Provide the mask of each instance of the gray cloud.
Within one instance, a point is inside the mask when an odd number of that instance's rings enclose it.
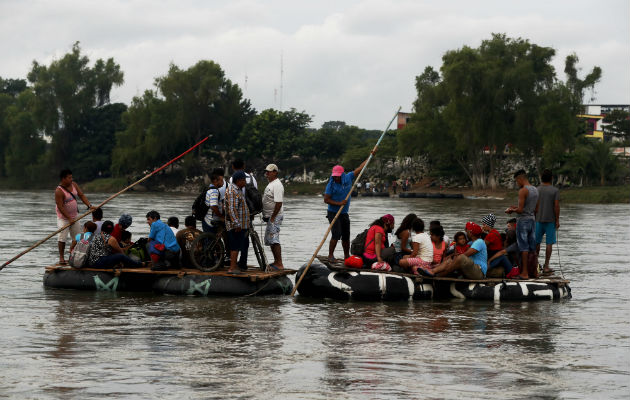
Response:
[[[280,106],[279,92],[280,80],[280,54],[284,56],[284,75],[283,108],[294,107],[314,115],[314,127],[328,120],[342,120],[368,128],[383,129],[398,105],[409,111],[415,96],[414,79],[427,65],[440,66],[443,52],[466,45],[477,46],[493,32],[504,32],[511,36],[526,38],[540,45],[553,47],[558,51],[554,63],[559,77],[563,78],[563,59],[570,52],[577,52],[585,71],[599,64],[605,75],[596,90],[596,103],[630,103],[630,25],[628,18],[630,7],[628,1],[604,1],[597,4],[596,17],[592,12],[592,3],[584,1],[563,2],[437,1],[428,2],[371,0],[302,2],[296,1],[107,1],[0,1],[0,50],[2,54],[0,77],[25,77],[33,59],[46,63],[68,51],[74,41],[79,40],[85,53],[93,59],[114,57],[125,72],[125,85],[113,91],[113,100],[127,102],[133,97],[152,87],[154,78],[166,73],[170,61],[185,69],[202,58],[219,62],[230,79],[239,84],[258,110]]]

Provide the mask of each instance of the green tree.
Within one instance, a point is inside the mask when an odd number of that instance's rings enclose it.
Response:
[[[118,133],[113,154],[112,172],[116,175],[153,167],[184,151],[206,136],[213,135],[206,147],[226,151],[233,151],[239,134],[247,122],[256,114],[248,99],[243,99],[241,89],[227,78],[219,65],[211,61],[202,60],[188,69],[184,70],[175,65],[171,65],[167,74],[155,80],[155,90],[145,91],[142,97],[135,97],[123,118],[126,128]]]
[[[21,93],[27,88],[27,81],[20,79],[4,79],[0,76],[0,178],[6,177],[5,164],[5,154],[8,150],[9,146],[10,134],[8,123],[8,119],[10,115],[9,110],[11,106],[15,103],[18,96]]]
[[[78,41],[73,46],[71,52],[54,61],[49,66],[41,65],[35,60],[27,78],[32,85],[35,96],[33,100],[33,114],[37,129],[43,131],[45,135],[51,139],[51,166],[58,168],[77,160],[73,158],[74,145],[81,136],[85,134],[82,125],[85,121],[85,117],[93,109],[108,104],[112,87],[121,85],[123,81],[123,73],[111,57],[106,62],[98,58],[93,67],[89,67],[89,57],[82,55]]]
[[[630,117],[629,113],[623,110],[614,110],[605,116],[603,122],[605,123],[603,126],[604,134],[607,139],[611,137],[619,139],[626,145],[630,140]]]
[[[299,153],[300,146],[307,140],[307,128],[311,121],[311,117],[303,112],[299,112],[294,109],[287,111],[280,111],[272,109],[266,109],[256,116],[244,127],[238,142],[242,143],[247,157],[251,159],[260,159],[268,161],[286,160]]]
[[[416,80],[417,98],[410,124],[398,134],[399,154],[407,156],[425,155],[432,164],[444,166],[457,162],[474,187],[496,187],[499,164],[505,156],[502,150],[510,143],[524,155],[534,156],[539,170],[543,159],[552,164],[572,145],[576,136],[577,124],[575,120],[575,96],[597,81],[598,67],[582,81],[575,75],[569,75],[570,85],[557,82],[551,61],[556,52],[552,48],[539,46],[521,38],[513,39],[501,34],[493,34],[491,39],[483,41],[478,48],[465,47],[446,52],[442,59],[441,75],[428,66]],[[574,67],[578,57],[571,57],[569,71]]]
[[[7,175],[13,183],[19,186],[27,186],[29,182],[33,182],[37,180],[45,170],[42,164],[45,148],[45,142],[41,137],[38,131],[33,114],[30,109],[35,96],[31,90],[24,90],[18,96],[14,104],[9,107],[7,111],[6,126],[8,127],[9,139],[6,148],[4,160],[4,165]]]

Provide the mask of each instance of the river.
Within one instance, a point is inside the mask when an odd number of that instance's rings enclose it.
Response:
[[[630,241],[630,204],[618,205],[562,205],[558,247],[554,248],[551,266],[571,280],[572,300],[498,304],[460,300],[392,303],[344,302],[284,296],[240,298],[199,298],[130,293],[87,292],[45,289],[42,285],[43,268],[57,260],[56,237],[0,271],[0,398],[75,399],[195,398],[203,399],[244,398],[283,399],[366,398],[460,398],[509,399],[523,398],[620,399],[630,397],[630,281],[627,245]],[[380,214],[392,213],[399,223],[406,214],[413,211],[426,221],[440,219],[450,237],[470,219],[478,221],[489,211],[498,214],[497,227],[504,228],[507,201],[363,198],[352,200],[351,213],[353,236]],[[6,261],[56,229],[52,192],[26,192],[4,191],[0,193],[0,262]],[[285,266],[298,269],[312,254],[327,228],[322,197],[288,196],[281,236]],[[182,220],[189,212],[194,195],[147,194],[124,194],[105,206],[105,219],[116,219],[124,211],[135,218],[130,229],[135,239],[149,232],[144,216],[153,207],[165,218],[174,214]],[[91,203],[97,204],[108,196],[88,193]]]

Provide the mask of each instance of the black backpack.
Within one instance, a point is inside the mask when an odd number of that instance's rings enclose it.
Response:
[[[245,198],[250,214],[251,215],[255,215],[261,213],[263,208],[262,196],[258,189],[254,186],[253,181],[250,176],[250,182],[246,183],[245,190]]]
[[[369,227],[356,236],[352,241],[350,246],[350,250],[351,254],[362,257],[365,250],[365,243],[369,229]]]
[[[192,214],[195,218],[195,219],[202,222],[207,214],[210,207],[206,204],[205,200],[208,189],[205,189],[200,193],[194,201],[192,207]]]

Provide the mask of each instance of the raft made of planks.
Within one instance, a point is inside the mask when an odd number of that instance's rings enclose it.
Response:
[[[153,271],[149,268],[75,268],[59,265],[46,267],[43,279],[45,287],[60,289],[91,290],[117,292],[121,291],[140,292],[153,292],[163,294],[203,296],[244,296],[281,294],[289,294],[294,285],[287,276],[298,272],[290,269],[266,272],[255,268],[251,268],[238,274],[231,274],[224,270],[205,272],[195,269],[173,269],[157,271]]]
[[[286,269],[266,272],[250,266],[247,271],[244,271],[240,274],[231,274],[226,270],[222,270],[206,272],[195,269],[184,268],[180,269],[160,270],[155,271],[148,268],[92,268],[88,267],[80,268],[75,268],[65,265],[56,264],[46,267],[46,271],[83,271],[106,272],[114,273],[115,276],[119,276],[124,273],[129,274],[163,275],[182,277],[189,275],[198,276],[220,276],[234,278],[248,279],[253,282],[261,280],[265,280],[271,278],[295,274],[298,270]]]

